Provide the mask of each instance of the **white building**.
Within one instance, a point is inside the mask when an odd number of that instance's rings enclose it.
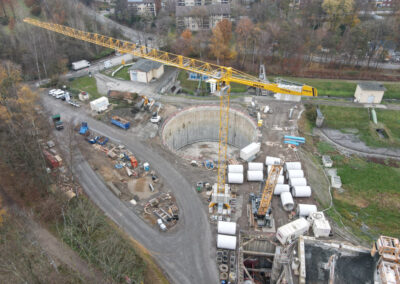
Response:
[[[154,78],[158,79],[159,78],[163,75],[164,71],[164,65],[158,62],[148,60],[144,59],[141,59],[138,61],[130,67],[128,71],[130,75],[130,80],[139,82],[148,83]]]
[[[153,16],[155,17],[157,15],[156,6],[155,0],[127,0],[128,8],[136,12],[137,15],[148,15]]]
[[[381,103],[384,93],[386,89],[381,83],[373,82],[360,82],[358,84],[354,95],[355,99],[354,101],[360,103],[378,104]]]

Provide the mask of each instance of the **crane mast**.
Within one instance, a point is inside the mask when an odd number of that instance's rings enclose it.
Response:
[[[121,40],[95,33],[91,33],[55,23],[45,22],[30,18],[25,18],[23,22],[73,38],[84,41],[115,50],[121,53],[127,53],[142,58],[159,62],[166,65],[207,76],[216,80],[218,93],[220,97],[220,109],[218,161],[217,185],[218,193],[225,194],[226,167],[228,136],[230,90],[230,83],[236,83],[258,88],[276,93],[280,93],[305,96],[317,96],[317,90],[310,86],[305,85],[292,88],[290,86],[277,83],[270,83],[263,80],[230,67],[222,66],[175,54],[140,45],[127,41]],[[229,204],[224,202],[224,206],[229,208]],[[216,205],[211,202],[210,206]]]

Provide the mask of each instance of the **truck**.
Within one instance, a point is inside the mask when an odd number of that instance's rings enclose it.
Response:
[[[130,122],[120,117],[116,116],[112,116],[111,121],[111,123],[117,126],[126,130],[129,129],[130,125]]]
[[[61,120],[61,118],[60,114],[55,114],[57,115],[53,115],[52,118],[53,123],[57,131],[58,130],[62,130],[64,128],[63,123]]]
[[[73,62],[72,65],[72,70],[76,71],[84,68],[90,67],[90,62],[86,60],[79,60],[81,61]]]

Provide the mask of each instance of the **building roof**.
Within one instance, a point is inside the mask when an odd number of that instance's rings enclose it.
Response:
[[[158,62],[148,60],[144,59],[140,59],[129,68],[129,70],[136,70],[144,72],[148,72],[154,69],[158,69],[162,64]]]
[[[359,82],[358,85],[362,90],[377,91],[386,91],[386,89],[383,85],[383,84],[376,82]]]
[[[195,6],[176,6],[176,17],[192,17],[199,16],[204,14],[204,16],[230,14],[231,13],[230,4],[211,4],[213,5]],[[197,14],[196,11],[200,11]]]
[[[138,4],[149,3],[153,3],[156,1],[152,0],[127,0],[127,3],[131,5]]]

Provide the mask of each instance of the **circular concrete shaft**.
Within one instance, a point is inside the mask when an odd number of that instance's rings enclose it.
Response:
[[[163,144],[167,146],[172,150],[176,151],[188,145],[198,142],[210,141],[215,142],[219,142],[219,106],[198,106],[185,109],[177,113],[166,120],[162,129],[162,138]],[[251,143],[257,141],[257,127],[256,123],[251,117],[240,111],[231,108],[229,115],[229,127],[228,144],[238,148],[242,148]]]

